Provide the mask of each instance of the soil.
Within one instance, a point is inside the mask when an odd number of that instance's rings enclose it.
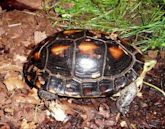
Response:
[[[27,10],[20,11],[14,10],[8,12],[1,10],[0,15],[0,99],[0,128],[3,129],[68,129],[66,128],[75,129],[144,129],[161,129],[165,128],[165,97],[161,93],[150,87],[144,84],[142,90],[140,93],[131,104],[129,112],[124,116],[118,113],[117,109],[116,111],[115,101],[109,98],[87,99],[82,99],[60,98],[58,104],[64,109],[67,116],[65,120],[58,120],[54,118],[50,115],[51,113],[48,109],[46,102],[39,99],[35,89],[30,89],[28,85],[24,81],[22,74],[22,70],[23,64],[26,60],[29,53],[34,47],[38,43],[43,39],[55,32],[60,30],[60,28],[53,29],[50,24],[49,21],[44,13],[40,11],[35,12],[31,12]],[[149,51],[146,56],[156,59],[158,62],[153,70],[149,72],[144,80],[155,85],[159,87],[160,89],[165,90],[165,55],[164,51]]]

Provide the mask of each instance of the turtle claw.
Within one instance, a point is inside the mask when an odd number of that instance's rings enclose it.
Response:
[[[59,97],[55,94],[53,93],[51,93],[42,89],[39,89],[38,92],[38,94],[41,99],[48,100],[55,100]]]

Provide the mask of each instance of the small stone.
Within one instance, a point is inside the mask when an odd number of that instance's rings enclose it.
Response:
[[[143,96],[142,92],[138,92],[137,95],[139,98],[143,98]]]
[[[128,126],[126,122],[127,121],[121,121],[120,124],[120,126],[124,128],[125,126],[127,129]]]

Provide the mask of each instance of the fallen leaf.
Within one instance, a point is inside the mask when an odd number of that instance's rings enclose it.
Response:
[[[45,31],[43,32],[39,31],[35,31],[34,34],[34,38],[35,44],[39,43],[40,42],[47,37]]]
[[[56,119],[58,121],[66,122],[68,119],[69,118],[65,112],[65,108],[61,105],[59,104],[55,101],[51,101],[49,104],[49,105],[48,109],[49,108],[50,115]]]
[[[15,89],[20,89],[24,88],[24,84],[22,80],[18,77],[9,77],[5,79],[4,82],[5,85],[8,91],[13,91]]]

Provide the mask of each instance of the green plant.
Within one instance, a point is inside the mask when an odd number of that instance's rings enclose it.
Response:
[[[59,16],[55,18],[49,15],[50,18],[54,21],[53,26],[58,26],[69,29],[70,28],[76,28],[95,29],[103,31],[114,32],[118,32],[121,37],[127,37],[132,36],[141,37],[140,40],[135,39],[134,43],[140,47],[144,51],[148,49],[165,48],[165,11],[164,12],[165,5],[165,0],[156,0],[158,1],[150,0],[101,0],[103,1],[97,0],[60,0],[60,1],[50,6],[46,6],[49,4],[45,4],[44,7],[47,13],[49,14],[49,11],[55,11],[53,12]],[[144,35],[142,33],[150,33],[150,36]]]

